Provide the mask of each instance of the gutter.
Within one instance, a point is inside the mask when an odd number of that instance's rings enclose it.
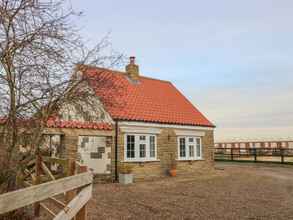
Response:
[[[115,182],[118,182],[118,120],[115,120]]]

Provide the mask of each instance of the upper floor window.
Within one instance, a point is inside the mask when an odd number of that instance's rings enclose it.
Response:
[[[127,134],[125,140],[125,160],[128,161],[149,161],[156,160],[157,154],[157,150],[156,137],[155,135],[143,134],[132,134],[134,135]]]
[[[202,145],[201,138],[197,137],[187,137],[183,136],[178,138],[178,159],[183,160],[193,160],[202,159]]]

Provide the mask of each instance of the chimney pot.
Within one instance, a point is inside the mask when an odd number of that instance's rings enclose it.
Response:
[[[128,59],[130,59],[130,64],[135,64],[135,56],[132,56]]]

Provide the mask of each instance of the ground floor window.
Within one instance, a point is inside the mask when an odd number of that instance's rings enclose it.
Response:
[[[157,154],[157,150],[156,137],[155,135],[145,134],[128,134],[126,135],[125,136],[125,160],[128,161],[147,161],[156,160]]]
[[[127,138],[127,158],[135,158],[135,136],[133,135],[128,135]]]
[[[64,156],[65,152],[65,150],[63,146],[61,144],[61,135],[55,134],[57,135],[47,134],[49,135],[44,135],[44,140],[42,148],[48,155],[48,156],[56,158],[56,157],[60,158]]]
[[[181,136],[183,137],[178,137],[178,159],[183,160],[195,160],[202,159],[202,142],[200,137],[189,137]]]

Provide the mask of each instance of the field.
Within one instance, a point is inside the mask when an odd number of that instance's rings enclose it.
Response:
[[[205,175],[200,175],[196,178],[192,177],[188,178],[179,177],[173,178],[167,178],[160,180],[149,182],[141,182],[128,186],[124,186],[117,184],[105,184],[95,185],[94,192],[94,196],[90,203],[89,214],[90,219],[232,219],[293,219],[293,167],[289,166],[276,165],[254,164],[217,163],[217,168],[214,173]]]

